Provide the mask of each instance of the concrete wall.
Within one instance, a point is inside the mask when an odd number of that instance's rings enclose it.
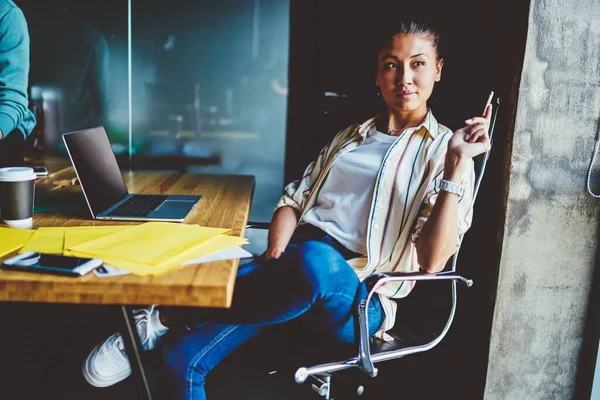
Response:
[[[491,340],[485,395],[486,399],[534,400],[569,399],[575,396],[575,383],[598,244],[599,201],[585,194],[585,179],[599,125],[600,111],[600,0],[531,0],[528,35],[524,65],[519,92],[510,169],[505,227]],[[594,180],[596,191],[600,193],[600,171]]]

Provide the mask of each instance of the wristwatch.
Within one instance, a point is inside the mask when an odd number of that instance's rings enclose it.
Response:
[[[456,194],[460,196],[463,196],[465,189],[465,188],[462,184],[458,184],[450,181],[444,180],[442,178],[440,185],[440,189],[450,193],[452,193]]]

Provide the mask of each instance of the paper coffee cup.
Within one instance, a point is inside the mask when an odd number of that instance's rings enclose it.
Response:
[[[0,206],[3,222],[10,227],[19,228],[31,228],[34,202],[34,183],[36,176],[32,168],[24,167],[11,167],[7,168],[0,168]]]

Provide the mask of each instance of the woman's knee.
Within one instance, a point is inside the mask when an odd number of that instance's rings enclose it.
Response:
[[[309,241],[302,244],[298,249],[299,263],[303,277],[307,280],[307,283],[315,288],[322,288],[325,284],[328,288],[332,284],[345,282],[349,279],[358,281],[355,273],[339,252],[327,244],[316,241]]]

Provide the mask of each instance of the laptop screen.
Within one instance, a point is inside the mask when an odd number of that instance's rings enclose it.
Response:
[[[80,131],[64,134],[63,139],[87,201],[94,217],[125,197],[129,194],[121,174],[107,135],[103,127],[97,127]]]

